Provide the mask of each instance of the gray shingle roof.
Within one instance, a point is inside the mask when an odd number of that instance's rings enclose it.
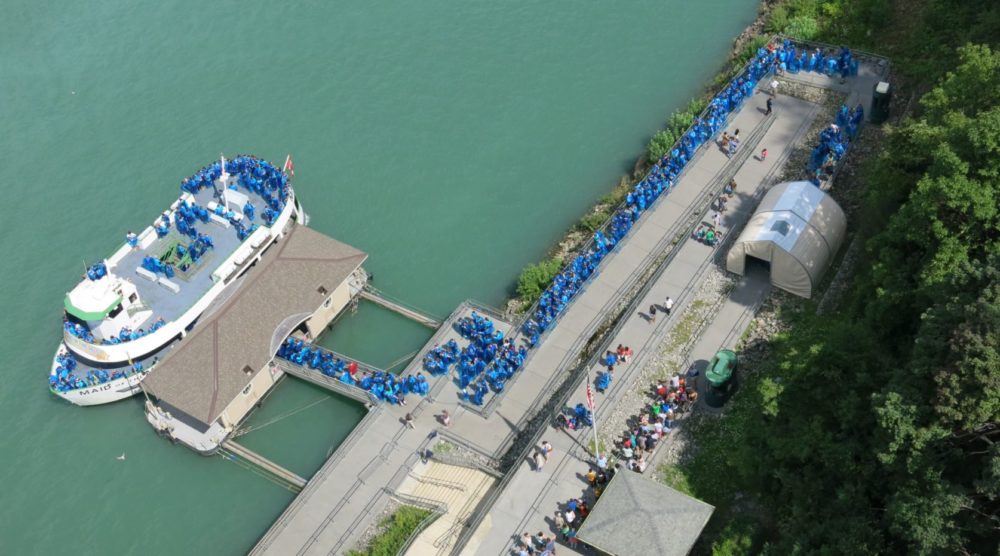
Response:
[[[292,230],[268,250],[233,296],[207,318],[202,317],[195,329],[179,346],[173,349],[143,381],[143,387],[159,399],[206,424],[214,422],[225,408],[270,360],[278,346],[274,338],[276,329],[286,333],[288,320],[303,320],[321,305],[327,296],[319,293],[319,287],[331,293],[358,268],[367,257],[365,253],[304,226],[294,225]],[[254,373],[249,375],[243,370],[248,366]]]
[[[620,470],[609,484],[586,518],[577,535],[580,540],[607,553],[617,555],[654,554],[662,556],[682,556],[688,554],[714,510],[713,506],[631,471]]]

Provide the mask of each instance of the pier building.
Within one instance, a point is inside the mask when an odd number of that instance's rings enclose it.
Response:
[[[304,226],[294,223],[285,238],[268,249],[256,264],[262,267],[247,276],[246,281],[214,313],[202,316],[185,343],[167,356],[142,384],[146,397],[146,416],[151,425],[162,434],[203,454],[214,453],[282,377],[284,372],[271,361],[284,340],[297,329],[315,339],[363,290],[368,276],[361,267],[368,254]]]

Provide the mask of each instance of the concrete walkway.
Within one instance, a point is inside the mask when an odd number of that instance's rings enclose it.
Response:
[[[593,429],[567,432],[549,427],[542,437],[554,446],[554,452],[542,470],[538,472],[529,461],[521,462],[514,476],[491,509],[489,524],[481,527],[462,554],[510,554],[523,532],[555,534],[554,515],[571,498],[584,498],[589,491],[585,476],[594,460],[587,447],[593,444]],[[612,348],[620,344],[632,347],[635,358],[624,367],[616,368],[616,378],[607,395],[595,394],[598,427],[602,416],[613,409],[617,400],[628,389],[643,386],[634,384],[636,370],[642,369],[666,338],[696,291],[701,278],[715,261],[716,249],[687,238],[680,250],[638,305],[643,314],[633,314],[609,344]],[[722,222],[722,229],[740,228],[753,212],[759,199],[754,196],[754,189],[766,187],[791,150],[813,124],[820,106],[779,94],[774,104],[776,120],[756,149],[767,148],[769,152],[766,162],[752,157],[736,171],[737,193],[727,206]],[[701,370],[720,347],[733,347],[751,321],[759,305],[770,291],[769,274],[761,269],[753,269],[741,279],[694,344],[689,356]],[[848,93],[848,102],[860,103],[879,77],[871,67],[864,67],[860,77],[842,85],[824,76],[810,75],[796,76],[796,81]],[[723,167],[727,160],[716,148],[708,147],[693,163],[697,168],[685,175],[678,187],[697,179],[705,180],[713,168]],[[741,138],[763,117],[764,93],[759,93],[740,110],[727,128],[741,128]],[[635,244],[631,236],[621,251],[608,261],[595,283],[615,274],[612,270],[636,255],[625,255]],[[661,312],[654,324],[645,319],[646,308],[653,303],[661,307],[668,295],[676,302],[672,314],[666,318]],[[563,320],[577,320],[584,312],[579,306],[594,307],[581,299],[570,308]],[[658,458],[667,451],[668,437],[648,463],[647,472],[655,468]],[[570,405],[586,401],[584,383],[570,398]],[[558,553],[591,553],[581,543],[576,551],[561,543]],[[615,437],[623,431],[600,431],[602,436]],[[713,210],[703,214],[703,221],[710,223]],[[677,201],[674,192],[667,201]],[[512,391],[505,403],[516,397]]]
[[[541,472],[537,472],[525,461],[491,511],[492,525],[475,554],[507,554],[514,544],[516,536],[524,532],[554,532],[553,515],[563,501],[582,496],[587,486],[584,478],[592,459],[586,447],[593,442],[592,429],[567,433],[550,428],[545,434],[547,440],[555,446],[555,454]],[[618,369],[612,387],[606,395],[596,394],[598,427],[602,415],[613,408],[615,401],[631,384],[635,371],[642,368],[671,331],[696,292],[701,279],[713,263],[719,244],[714,248],[686,238],[685,243],[663,273],[638,304],[642,314],[633,314],[609,344],[630,346],[635,353],[633,361]],[[752,156],[734,173],[738,188],[721,220],[724,235],[736,224],[741,226],[755,208],[757,200],[751,193],[779,167],[795,142],[804,135],[816,117],[818,106],[804,101],[778,95],[782,110],[756,150],[767,147],[770,153],[764,162]],[[722,306],[715,321],[706,329],[696,350],[714,344],[712,353],[733,335],[734,322],[743,320],[745,327],[750,318],[740,319],[744,314],[752,316],[755,305],[770,290],[767,274],[753,274],[742,280],[732,295]],[[737,115],[728,129],[741,128],[741,135],[763,116],[757,109],[764,101],[759,93]],[[660,313],[654,324],[647,321],[646,310],[652,303],[662,307],[667,296],[676,302],[670,316]],[[717,148],[711,148],[697,164],[723,166],[727,159]],[[585,384],[571,398],[571,404],[585,401]],[[704,221],[711,222],[712,210],[701,214]],[[705,357],[698,351],[693,351],[694,357]],[[473,553],[474,547],[469,546],[466,553]]]

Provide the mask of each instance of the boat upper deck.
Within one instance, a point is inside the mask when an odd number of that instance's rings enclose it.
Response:
[[[83,342],[68,342],[97,360],[123,360],[120,353],[115,356],[90,350],[85,345],[115,345],[140,339],[168,325],[170,330],[157,336],[173,336],[196,319],[245,267],[252,264],[277,235],[272,229],[282,230],[295,210],[296,203],[286,176],[264,160],[241,155],[234,160],[212,163],[181,183],[182,196],[139,234],[129,233],[126,244],[105,261],[91,267],[83,281],[67,294],[65,305],[71,319],[66,325],[66,338],[74,336]],[[137,348],[142,354],[157,348],[156,342],[148,341]],[[127,319],[120,316],[127,309]]]
[[[178,244],[186,246],[191,242],[190,238],[180,233],[175,225],[170,228],[167,235],[157,238],[145,248],[137,247],[129,252],[109,270],[120,277],[130,280],[136,287],[143,304],[154,312],[148,323],[162,317],[167,322],[177,319],[214,285],[213,272],[227,259],[250,237],[242,241],[237,235],[236,229],[224,219],[211,219],[206,223],[200,223],[196,226],[197,232],[208,237],[213,245],[188,272],[178,272],[169,280],[179,287],[176,292],[155,281],[148,279],[150,272],[142,267],[143,259],[148,256],[158,259]],[[205,189],[192,196],[184,195],[190,203],[207,209],[210,203],[220,204],[212,190]],[[244,191],[239,192],[245,194],[254,206],[264,206],[265,202],[258,194]],[[265,225],[258,216],[255,221],[261,226]]]

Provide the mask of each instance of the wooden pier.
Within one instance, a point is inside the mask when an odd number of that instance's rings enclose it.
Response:
[[[307,480],[258,454],[238,444],[232,440],[227,440],[222,443],[222,451],[224,456],[230,456],[238,458],[244,462],[254,466],[259,469],[274,477],[279,481],[287,484],[297,492],[301,491],[306,486]]]
[[[428,327],[435,329],[441,327],[441,321],[434,318],[414,308],[405,306],[401,302],[390,299],[381,292],[369,286],[367,286],[361,293],[361,297],[392,311],[402,315]]]

